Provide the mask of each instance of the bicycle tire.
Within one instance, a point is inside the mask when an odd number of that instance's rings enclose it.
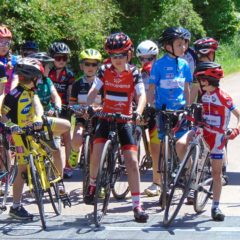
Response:
[[[211,164],[209,156],[207,156],[204,162],[204,164],[201,170],[199,179],[198,180],[198,188],[194,193],[194,209],[196,213],[201,213],[205,207],[208,201],[208,200],[212,194],[213,182],[213,180],[211,174]]]
[[[111,165],[113,164],[112,145],[111,140],[108,140],[105,144],[103,150],[101,158],[100,165],[96,182],[96,190],[94,200],[94,221],[96,226],[99,227],[103,217],[105,214],[107,210],[108,205],[111,191],[111,180],[113,168]],[[102,189],[104,189],[104,197],[100,199],[99,195],[101,194]]]
[[[60,215],[62,211],[62,203],[60,198],[59,187],[59,183],[57,182],[53,182],[53,180],[57,178],[56,167],[55,167],[53,162],[52,159],[48,158],[47,158],[45,163],[48,180],[50,183],[50,187],[47,191],[51,202],[51,204],[56,215]]]
[[[83,177],[82,188],[83,196],[84,198],[87,192],[87,189],[89,185],[90,178],[89,173],[90,153],[90,146],[91,144],[90,139],[90,135],[87,135],[85,139],[83,151],[83,155],[84,153],[82,171]]]
[[[114,172],[114,179],[113,181],[114,185],[112,189],[112,192],[115,199],[120,200],[125,199],[130,190],[129,188],[126,169],[124,162],[124,158],[121,156],[120,149],[119,149],[115,157],[116,157],[116,161],[115,159],[116,166]]]
[[[9,194],[8,188],[9,190],[9,173],[7,172],[3,173],[0,174],[3,176],[0,180],[1,191],[0,192],[1,193],[0,198],[0,213],[2,213],[2,212],[7,210],[6,203],[7,203],[7,199]],[[4,184],[4,189],[3,186],[3,182]]]
[[[196,165],[199,154],[199,149],[198,145],[194,145],[189,148],[185,156],[186,156],[181,164],[171,189],[168,198],[168,200],[164,214],[163,220],[163,224],[166,228],[167,227],[173,222],[182,206],[183,203],[190,189],[190,185],[193,179],[195,168],[196,170]],[[190,168],[186,167],[188,166],[192,166]]]
[[[29,158],[30,170],[32,181],[35,198],[39,211],[39,213],[43,229],[46,229],[46,224],[44,208],[43,202],[43,198],[44,192],[41,185],[39,173],[38,173],[36,168],[34,162],[32,155],[30,153]]]

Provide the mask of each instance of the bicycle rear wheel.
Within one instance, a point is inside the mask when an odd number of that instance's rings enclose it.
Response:
[[[6,171],[2,172],[0,174],[0,213],[2,213],[2,212],[7,210],[6,204],[8,195],[9,183],[9,173]]]
[[[116,158],[115,163],[116,161],[116,165],[113,176],[114,178],[113,183],[114,181],[114,185],[112,189],[113,197],[114,195],[115,199],[120,200],[125,198],[129,192],[130,191],[129,188],[126,169],[124,162],[124,158],[121,155],[119,150],[115,157]]]
[[[112,147],[111,140],[109,140],[105,143],[101,158],[100,165],[96,182],[96,188],[94,206],[94,219],[96,227],[100,226],[101,221],[107,210],[109,200],[111,191],[111,181],[113,170],[112,164],[114,159],[113,155],[113,151]],[[102,196],[101,197],[103,189],[104,191],[104,196]]]
[[[87,189],[89,185],[89,171],[90,155],[90,146],[91,144],[90,139],[90,135],[87,135],[85,139],[83,151],[83,165],[82,169],[83,173],[83,184],[82,182],[83,190],[83,198],[85,197],[87,190]]]
[[[202,167],[202,169],[199,169],[197,174],[201,174],[200,175],[198,179],[198,188],[194,193],[194,209],[196,213],[201,213],[206,205],[208,201],[208,200],[212,194],[213,182],[211,174],[211,165],[210,158],[208,155],[205,160],[204,164]]]
[[[57,214],[55,215],[60,215],[62,211],[62,203],[60,198],[59,187],[59,182],[57,182],[53,181],[59,177],[59,176],[58,172],[56,168],[52,159],[51,158],[47,158],[45,161],[46,170],[47,174],[48,180],[50,183],[50,187],[47,192],[48,192],[51,203],[55,213]]]
[[[46,224],[44,208],[43,201],[44,192],[41,185],[40,178],[39,174],[35,166],[33,158],[31,154],[30,155],[29,157],[30,171],[32,179],[33,188],[35,196],[36,202],[38,206],[40,217],[43,229],[47,228],[46,227]]]
[[[187,152],[183,161],[180,165],[180,167],[174,180],[173,186],[171,188],[168,198],[168,200],[164,214],[163,222],[164,226],[168,227],[173,221],[177,215],[190,189],[190,185],[193,179],[194,173],[196,166],[197,161],[199,154],[199,148],[196,144],[196,146],[191,146],[191,147]]]

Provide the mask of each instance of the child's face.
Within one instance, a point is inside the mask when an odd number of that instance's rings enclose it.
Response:
[[[9,38],[0,38],[0,56],[5,56],[8,52],[10,47],[11,41]]]
[[[186,49],[186,44],[184,39],[178,39],[174,40],[172,47],[171,45],[168,45],[166,46],[167,50],[171,52],[172,54],[173,52],[175,56],[179,57],[183,56]]]
[[[64,54],[55,54],[54,57],[54,64],[56,68],[64,68],[66,66],[68,58],[68,55]]]
[[[81,63],[81,68],[86,76],[92,77],[90,76],[95,76],[98,69],[99,63],[98,61],[90,59],[86,59],[82,62],[84,63]]]
[[[143,55],[145,56],[141,56],[139,57],[139,61],[140,61],[142,66],[143,66],[147,63],[152,62],[154,61],[156,57],[153,55]]]
[[[110,56],[112,64],[117,70],[121,72],[122,71],[125,69],[125,66],[128,62],[128,58],[127,53],[124,52],[124,53],[113,54],[111,55]]]

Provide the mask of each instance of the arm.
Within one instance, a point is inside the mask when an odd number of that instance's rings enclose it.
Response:
[[[240,113],[238,109],[236,107],[232,112],[235,117],[237,118],[237,127],[239,130],[240,132]]]
[[[136,110],[140,115],[142,114],[145,107],[147,101],[146,96],[145,87],[144,89],[144,84],[141,82],[137,84],[135,88],[137,95],[138,102]]]
[[[62,108],[62,104],[61,99],[57,92],[56,87],[55,89],[54,85],[52,85],[51,98],[57,108],[61,109]]]
[[[37,94],[34,94],[33,101],[33,105],[35,113],[35,117],[37,120],[41,119],[42,115],[43,117],[44,111],[44,110],[39,98]]]
[[[190,105],[190,86],[188,82],[185,82],[184,87],[184,92],[186,100],[186,106]]]
[[[89,90],[87,98],[87,102],[86,105],[88,106],[92,105],[98,93],[98,89],[93,86],[91,86],[93,87]]]
[[[154,102],[155,88],[155,84],[151,84],[150,83],[149,88],[148,92],[149,90],[148,98],[149,96],[148,101],[152,107],[153,105],[154,107]]]
[[[5,92],[4,94],[5,88],[5,83],[0,83],[0,109],[2,106],[3,100],[5,96]]]
[[[19,80],[18,75],[14,74],[13,77],[11,84],[11,86],[10,91],[15,88],[17,87]]]
[[[190,104],[192,104],[195,100],[198,95],[199,87],[199,83],[193,83],[193,84],[190,90]]]

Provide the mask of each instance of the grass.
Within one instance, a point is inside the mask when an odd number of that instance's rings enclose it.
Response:
[[[232,73],[236,72],[240,72],[240,34],[237,34],[233,39],[231,43],[225,43],[221,45],[220,43],[220,46],[217,52],[216,58],[216,62],[218,62],[223,67],[225,76]]]

